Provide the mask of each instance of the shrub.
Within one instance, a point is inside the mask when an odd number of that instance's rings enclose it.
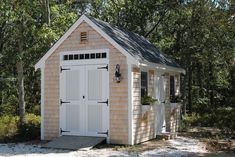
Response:
[[[222,108],[218,108],[216,112],[216,121],[215,125],[224,132],[229,133],[233,133],[235,130],[235,109],[230,107],[222,107],[224,108],[220,107]]]
[[[27,114],[26,116],[26,120],[23,126],[19,127],[18,136],[19,140],[27,140],[38,139],[40,136],[40,116],[37,116],[33,114]]]
[[[18,118],[14,116],[1,116],[0,119],[0,141],[3,141],[12,137],[16,135],[18,130],[17,125]]]
[[[193,115],[185,114],[183,117],[183,118],[182,122],[180,126],[180,130],[183,131],[185,131],[192,126],[196,126],[198,125],[198,121],[200,118],[199,114],[193,113],[191,114]]]
[[[40,137],[40,116],[37,116],[33,114],[26,114],[26,121],[24,125],[20,127],[18,126],[19,122],[19,117],[17,116],[8,116],[10,115],[0,117],[0,142],[20,141],[21,141],[37,139]]]

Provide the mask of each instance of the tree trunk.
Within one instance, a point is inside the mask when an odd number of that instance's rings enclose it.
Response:
[[[19,42],[19,54],[21,54],[20,57],[17,62],[17,81],[18,79],[17,83],[18,91],[19,107],[20,125],[20,126],[24,126],[23,125],[25,121],[25,108],[24,91],[24,82],[23,65],[22,57],[23,49],[23,44],[21,39]]]
[[[45,20],[50,27],[51,24],[50,11],[50,5],[49,0],[44,0],[45,10]]]
[[[209,92],[210,104],[211,108],[216,108],[215,104],[214,103],[214,77],[213,70],[213,66],[210,60],[209,63],[209,83],[208,81],[209,87]]]
[[[190,115],[192,112],[192,66],[190,62],[188,69],[188,109]]]

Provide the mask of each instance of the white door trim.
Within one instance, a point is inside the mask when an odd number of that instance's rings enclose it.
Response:
[[[61,66],[75,66],[98,65],[102,64],[105,65],[109,65],[109,50],[107,49],[95,49],[93,50],[89,50],[73,51],[69,51],[61,52],[59,56],[60,57],[60,61],[59,74]],[[63,61],[63,58],[62,58],[64,54],[72,54],[89,53],[98,53],[100,52],[105,52],[107,53],[107,57],[102,59],[95,59],[79,60]],[[64,86],[63,85],[61,79],[62,79],[60,74],[59,82],[59,95],[61,99],[61,97],[63,92],[65,92],[66,91],[62,88],[60,88]],[[109,103],[107,110],[107,120],[106,125],[107,123],[108,132],[110,129],[110,123],[109,125],[110,119],[110,110]],[[107,78],[107,97],[109,101],[109,71],[108,69]],[[59,112],[60,116],[59,118],[60,122],[59,132],[61,127],[61,108],[59,106]],[[107,142],[109,142],[109,133],[107,136]],[[59,98],[58,102],[58,103],[60,106],[60,100]],[[59,135],[61,135],[60,132]]]

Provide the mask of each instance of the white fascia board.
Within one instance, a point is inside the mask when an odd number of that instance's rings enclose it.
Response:
[[[180,68],[178,68],[170,66],[160,64],[154,63],[140,61],[142,62],[139,64],[141,67],[148,67],[155,68],[162,71],[168,71],[174,73],[180,73],[185,74],[186,72],[184,69]]]
[[[35,66],[35,70],[36,70],[44,65],[47,58],[62,44],[64,40],[66,40],[69,35],[84,21],[86,22],[94,29],[99,33],[109,42],[116,48],[121,52],[127,57],[127,61],[132,63],[134,64],[138,64],[138,61],[132,56],[123,48],[117,43],[108,35],[101,29],[88,18],[84,15],[82,15],[68,30],[59,40],[55,43],[43,57],[37,62]]]

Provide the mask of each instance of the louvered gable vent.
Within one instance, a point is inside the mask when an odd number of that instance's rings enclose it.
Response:
[[[88,41],[87,36],[87,32],[81,32],[80,37],[81,42],[87,42]]]

